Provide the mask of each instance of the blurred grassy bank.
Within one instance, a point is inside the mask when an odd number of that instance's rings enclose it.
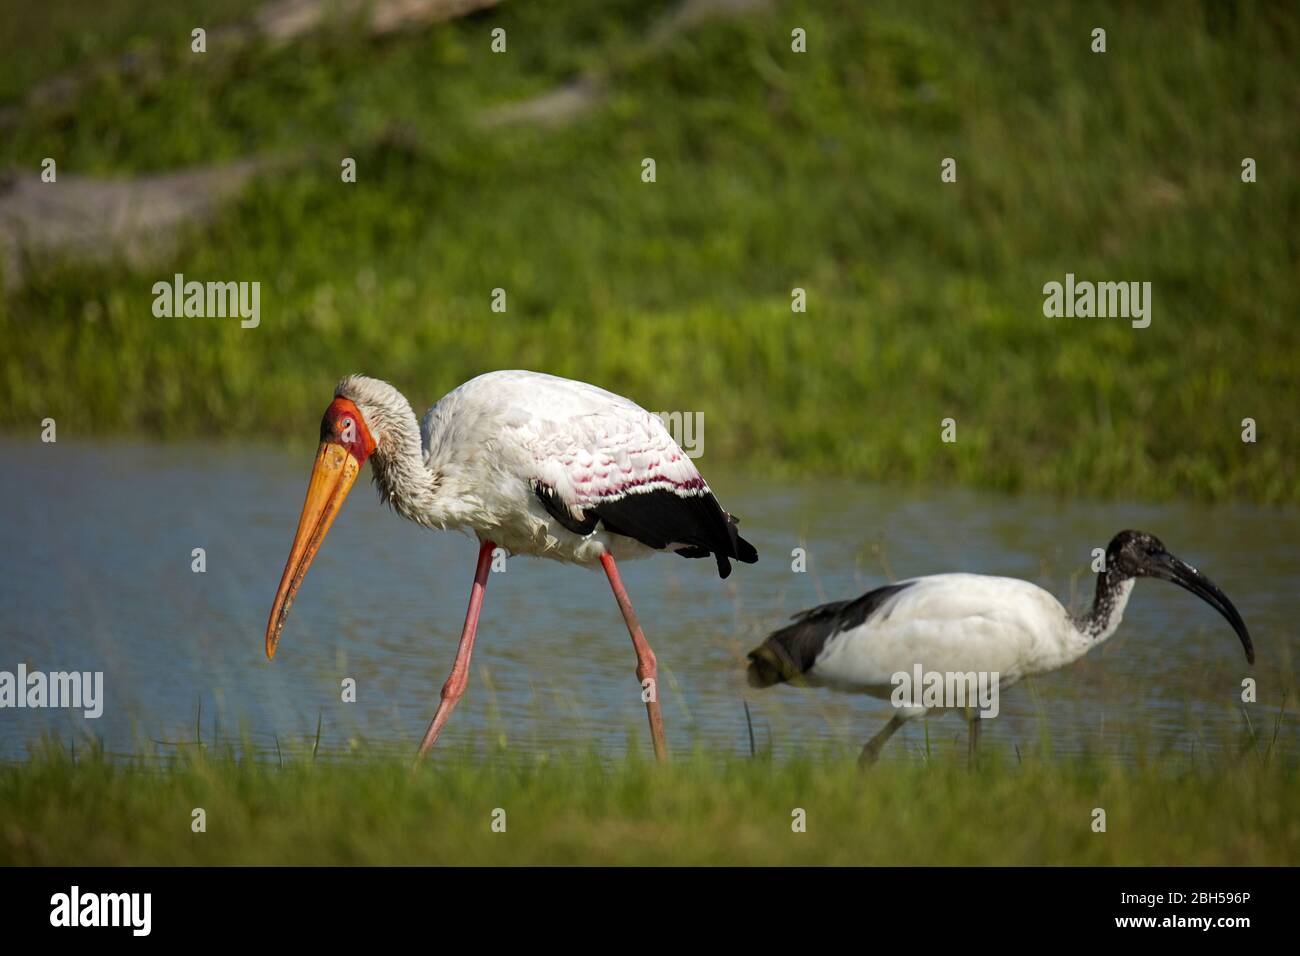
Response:
[[[1300,96],[1300,17],[1290,5],[1196,2],[1091,4],[780,2],[765,10],[697,22],[658,44],[647,39],[674,5],[635,1],[513,2],[457,22],[375,42],[341,26],[287,47],[187,53],[189,2],[161,20],[135,0],[86,2],[65,47],[13,25],[0,35],[0,93],[12,103],[47,70],[149,43],[162,51],[154,67],[125,83],[111,71],[95,72],[68,108],[25,108],[0,138],[0,164],[33,173],[51,155],[64,175],[144,174],[256,155],[286,160],[154,268],[34,262],[23,288],[0,298],[0,427],[36,437],[43,417],[57,418],[60,438],[99,434],[299,436],[309,442],[336,379],[355,370],[393,380],[420,410],[465,378],[498,367],[523,367],[583,378],[631,396],[650,409],[703,411],[707,422],[706,459],[762,470],[1116,496],[1238,498],[1267,503],[1300,502],[1300,294],[1300,201],[1295,162]],[[243,331],[237,319],[154,319],[152,285],[177,271],[194,280],[261,281],[261,327]],[[1152,282],[1152,325],[1136,331],[1123,319],[1044,319],[1042,286],[1070,272],[1082,279]],[[485,110],[545,93],[580,76],[594,77],[595,100],[567,122],[484,125]],[[202,5],[211,25],[252,9],[242,1]],[[506,28],[508,53],[490,53],[489,31]],[[1108,52],[1089,52],[1093,27],[1108,29]],[[357,183],[339,181],[343,156],[357,158]],[[942,158],[957,158],[957,183],[940,183]],[[790,30],[807,30],[808,53],[791,53]],[[1244,156],[1258,161],[1258,183],[1240,182]],[[792,288],[807,290],[808,312],[791,313]],[[957,443],[940,441],[941,419],[957,420]],[[507,290],[508,312],[490,311],[492,289]],[[641,182],[642,158],[656,159],[657,183]],[[1257,421],[1258,443],[1240,441],[1246,417]]]
[[[539,760],[507,755],[488,761],[445,755],[413,776],[406,761],[258,764],[188,755],[163,772],[147,764],[123,765],[84,755],[75,765],[64,752],[46,751],[23,764],[0,767],[0,864],[873,864],[1293,865],[1300,856],[1300,777],[1295,767],[1265,766],[1254,760],[1193,768],[1185,758],[1132,766],[1026,761],[1021,767],[989,760],[973,775],[958,762],[885,762],[864,776],[849,759],[752,760],[697,754],[661,768],[637,760],[613,765],[579,757]],[[206,833],[191,831],[194,808],[206,813]],[[1105,809],[1105,833],[1093,830],[1094,808]],[[792,831],[795,809],[805,810],[806,832]],[[491,829],[496,810],[504,811],[505,833]]]

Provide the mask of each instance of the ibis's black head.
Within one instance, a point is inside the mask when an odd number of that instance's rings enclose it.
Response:
[[[1133,530],[1124,530],[1115,535],[1107,548],[1106,559],[1106,568],[1115,570],[1124,578],[1136,578],[1151,574],[1150,569],[1160,556],[1167,556],[1168,552],[1161,541],[1153,535],[1145,532]]]
[[[1207,577],[1195,568],[1168,552],[1161,541],[1153,535],[1141,531],[1125,530],[1114,536],[1107,549],[1106,562],[1108,573],[1118,573],[1122,579],[1152,577],[1172,582],[1196,595],[1216,609],[1232,626],[1242,643],[1248,662],[1253,664],[1255,659],[1252,641],[1245,624],[1235,607],[1223,592]]]

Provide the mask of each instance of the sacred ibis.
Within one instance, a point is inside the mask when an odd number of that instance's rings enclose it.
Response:
[[[749,655],[748,682],[759,689],[786,682],[866,694],[902,704],[887,725],[863,747],[860,763],[873,763],[886,741],[907,721],[928,713],[922,697],[895,692],[915,675],[996,675],[999,693],[1026,676],[1054,670],[1075,661],[1116,632],[1136,579],[1150,576],[1175,583],[1206,601],[1228,620],[1240,639],[1248,662],[1254,664],[1254,650],[1246,625],[1226,595],[1202,573],[1168,552],[1154,535],[1125,529],[1110,541],[1090,609],[1072,616],[1052,594],[1033,584],[1019,579],[961,573],[913,578],[873,590],[858,598],[826,604],[796,615],[793,623],[774,632]],[[973,757],[978,740],[979,714],[970,705],[963,709],[970,722],[970,748]]]
[[[446,395],[418,422],[409,402],[390,384],[357,374],[341,380],[322,420],[319,446],[297,529],[269,617],[265,640],[266,656],[273,659],[291,605],[309,567],[364,463],[369,461],[381,498],[403,517],[429,528],[462,530],[476,536],[480,545],[469,605],[454,664],[418,753],[422,757],[432,746],[466,688],[472,651],[494,549],[604,569],[634,645],[656,757],[666,754],[658,692],[656,660],[629,601],[616,562],[668,549],[689,558],[714,557],[720,577],[729,576],[731,559],[753,564],[758,558],[753,546],[737,534],[737,520],[721,508],[711,489],[659,419],[625,398],[588,384],[530,371],[498,371],[476,377]]]

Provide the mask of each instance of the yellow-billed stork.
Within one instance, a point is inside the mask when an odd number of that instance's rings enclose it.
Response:
[[[737,520],[721,508],[708,485],[659,419],[626,398],[585,383],[528,371],[499,371],[478,376],[447,394],[418,422],[409,402],[389,383],[355,374],[340,381],[321,423],[320,442],[298,526],[270,614],[265,637],[266,655],[273,659],[291,605],[309,567],[364,463],[369,461],[381,498],[402,516],[428,528],[464,530],[481,542],[469,605],[454,664],[418,753],[427,753],[464,692],[493,550],[540,556],[604,569],[633,641],[656,757],[666,754],[658,692],[656,660],[632,609],[615,561],[667,549],[690,558],[714,557],[721,578],[729,576],[731,559],[753,564],[757,551],[737,533]]]
[[[1115,633],[1136,579],[1150,576],[1175,583],[1202,598],[1227,619],[1239,637],[1249,663],[1254,664],[1254,649],[1245,623],[1227,596],[1205,575],[1168,552],[1154,535],[1125,529],[1110,541],[1091,607],[1081,615],[1071,615],[1051,593],[1020,579],[960,573],[919,577],[878,588],[855,599],[826,604],[797,614],[793,623],[774,632],[749,655],[748,682],[761,689],[784,681],[894,700],[898,710],[886,726],[863,747],[860,763],[873,763],[885,743],[905,722],[936,708],[923,706],[915,696],[897,694],[898,688],[915,673],[946,675],[995,675],[999,693],[1026,676],[1054,670],[1075,661]],[[972,757],[978,740],[979,715],[967,706]]]

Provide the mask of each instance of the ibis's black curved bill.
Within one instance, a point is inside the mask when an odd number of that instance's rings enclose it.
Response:
[[[1173,555],[1165,553],[1151,563],[1148,571],[1154,576],[1172,582],[1196,595],[1216,609],[1232,626],[1240,639],[1248,662],[1254,664],[1255,656],[1252,642],[1246,625],[1235,607],[1221,589],[1202,573]]]

